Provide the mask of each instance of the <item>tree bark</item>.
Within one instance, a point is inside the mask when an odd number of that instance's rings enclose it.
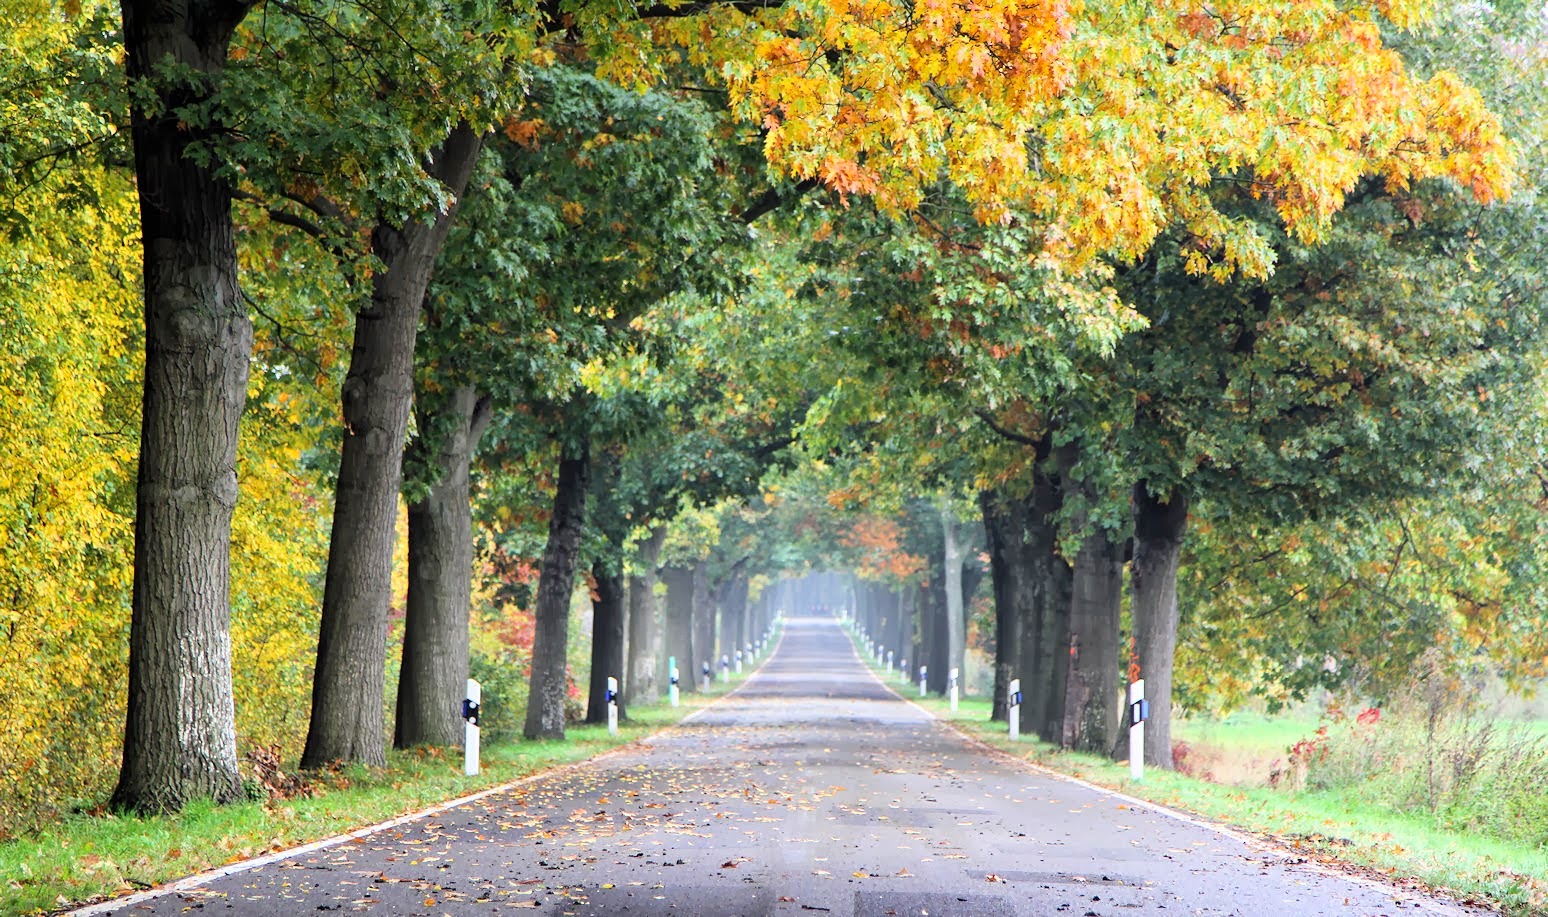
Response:
[[[555,498],[543,560],[535,609],[535,629],[528,705],[523,734],[527,739],[564,738],[567,685],[566,669],[570,602],[581,539],[585,524],[585,506],[590,470],[589,447],[567,445],[562,449]]]
[[[743,646],[748,588],[748,579],[740,562],[720,589],[721,635],[721,653],[734,663],[737,650]]]
[[[1170,729],[1173,670],[1180,617],[1176,589],[1180,557],[1185,538],[1189,502],[1186,494],[1176,489],[1162,500],[1152,496],[1144,481],[1134,487],[1134,555],[1131,567],[1131,606],[1140,668],[1151,713],[1145,728],[1145,762],[1169,770],[1173,765]]]
[[[396,706],[394,745],[399,749],[418,745],[459,746],[464,735],[461,707],[469,671],[469,623],[473,554],[470,473],[471,459],[490,417],[489,400],[479,398],[474,388],[463,385],[437,405],[421,399],[419,429],[445,431],[439,441],[423,445],[436,450],[435,462],[440,478],[417,500],[408,506],[408,581],[401,669]]]
[[[625,691],[631,704],[649,704],[659,700],[661,692],[657,676],[660,663],[661,623],[655,588],[658,581],[657,570],[661,551],[667,532],[665,526],[657,526],[639,548],[639,560],[642,567],[642,574],[630,578],[630,597],[628,675],[625,681]]]
[[[315,768],[337,761],[385,765],[384,722],[385,659],[392,562],[404,442],[413,392],[413,357],[420,311],[438,253],[450,229],[456,208],[455,202],[443,213],[398,227],[380,223],[372,233],[372,251],[385,267],[372,277],[371,303],[357,314],[351,360],[341,396],[345,427],[325,582],[311,717],[302,767]],[[461,124],[434,154],[429,170],[456,198],[463,192],[482,144],[482,135]]]
[[[1119,642],[1122,584],[1122,549],[1107,530],[1079,513],[1072,523],[1078,530],[1088,528],[1073,565],[1069,611],[1069,644],[1062,728],[1059,742],[1063,747],[1103,754],[1112,753],[1117,740],[1120,703],[1119,688]],[[1084,482],[1072,480],[1073,452],[1061,456],[1060,476],[1065,485],[1081,488],[1086,499],[1094,503],[1096,495]]]
[[[229,623],[229,555],[231,520],[237,498],[236,455],[239,420],[244,404],[253,333],[239,288],[230,190],[211,165],[201,165],[187,155],[188,146],[225,126],[189,129],[176,114],[183,105],[203,105],[225,67],[231,36],[252,4],[190,0],[124,0],[122,14],[129,83],[147,80],[157,98],[148,108],[131,108],[131,135],[141,217],[145,324],[145,364],[136,510],[127,707],[121,770],[111,803],[114,808],[148,814],[178,811],[196,797],[228,802],[241,796],[235,744]],[[187,69],[187,76],[168,83],[155,76],[165,59]]]
[[[711,594],[707,560],[700,559],[693,568],[693,646],[700,666],[695,675],[696,679],[702,675],[702,665],[708,664],[711,677],[716,675],[715,647],[716,643],[715,618],[715,606]]]
[[[928,692],[940,695],[945,694],[949,667],[948,624],[946,618],[948,600],[944,574],[944,542],[938,542],[939,549],[932,548],[928,561],[929,578],[919,586],[919,621],[917,629],[920,660],[927,664],[926,685]]]
[[[593,604],[593,639],[586,723],[606,723],[608,718],[606,703],[607,678],[614,677],[622,686],[625,659],[626,601],[627,591],[624,574],[608,567],[606,559],[599,559],[593,563],[592,571],[596,584],[597,599]],[[624,698],[618,697],[619,717],[624,719]]]
[[[990,563],[990,576],[995,608],[995,631],[994,682],[991,721],[1005,722],[1009,720],[1008,702],[1010,681],[1021,677],[1020,655],[1022,622],[1026,616],[1023,610],[1031,605],[1031,580],[1019,555],[1023,540],[1024,525],[1017,515],[1025,510],[1018,502],[1008,498],[1001,491],[980,491],[979,500]]]
[[[686,566],[670,566],[662,569],[661,578],[666,584],[665,628],[666,642],[665,652],[671,658],[676,658],[679,671],[679,686],[682,691],[698,691],[699,685],[698,655],[693,632],[694,570]]]
[[[912,654],[914,650],[910,636],[908,642],[904,642],[897,636],[905,631],[901,620],[905,614],[912,614],[912,599],[905,600],[906,590],[897,590],[884,586],[879,586],[882,591],[876,607],[877,625],[873,633],[875,646],[882,657],[890,646],[899,657],[909,657],[910,663],[918,663]]]
[[[943,583],[945,594],[945,636],[946,650],[945,657],[947,672],[943,673],[949,679],[950,669],[956,669],[960,676],[964,663],[966,623],[964,611],[963,579],[962,572],[963,560],[961,546],[958,539],[958,522],[948,499],[942,499],[941,514],[944,546]]]
[[[1063,492],[1060,479],[1040,467],[1033,475],[1033,490],[1025,503],[1022,539],[1023,561],[1030,577],[1030,604],[1023,622],[1021,664],[1025,673],[1023,684],[1028,703],[1022,720],[1044,740],[1058,745],[1061,740],[1065,710],[1070,633],[1071,567],[1058,550],[1058,531],[1054,520],[1063,507]]]

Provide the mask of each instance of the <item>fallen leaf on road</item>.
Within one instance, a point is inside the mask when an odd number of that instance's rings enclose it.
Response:
[[[985,880],[991,883],[1001,883],[1006,882],[997,874],[991,873],[986,875]]]

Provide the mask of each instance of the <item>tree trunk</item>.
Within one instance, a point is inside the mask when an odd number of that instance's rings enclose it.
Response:
[[[1072,523],[1078,530],[1089,527],[1073,565],[1069,611],[1069,644],[1062,729],[1059,741],[1063,747],[1103,754],[1112,753],[1117,739],[1120,703],[1119,688],[1119,642],[1122,584],[1122,549],[1107,530],[1080,513]],[[1071,480],[1074,450],[1061,457],[1060,475],[1066,486],[1081,487],[1087,500],[1094,503],[1097,495],[1083,482]]]
[[[1008,698],[1010,681],[1021,677],[1020,654],[1022,638],[1021,627],[1026,614],[1023,610],[1033,604],[1030,592],[1032,581],[1022,556],[1024,508],[1020,502],[1007,498],[1001,491],[980,491],[979,499],[990,563],[990,576],[995,608],[995,635],[994,682],[991,719],[998,722],[1008,722]]]
[[[693,568],[693,646],[699,666],[697,677],[702,676],[702,666],[707,664],[712,678],[716,675],[715,647],[716,643],[715,618],[715,606],[711,596],[707,560],[700,559]]]
[[[907,643],[901,642],[897,635],[906,631],[900,619],[907,615],[911,618],[913,611],[913,599],[905,600],[907,589],[898,590],[883,587],[885,591],[878,606],[878,617],[877,628],[874,632],[876,646],[883,655],[888,647],[894,648],[899,656],[910,656],[912,661],[917,663],[917,659],[912,659],[913,648],[911,632]]]
[[[720,590],[721,632],[721,653],[734,663],[737,650],[743,646],[745,618],[748,590],[748,581],[742,565],[738,564]]]
[[[1064,504],[1060,480],[1041,468],[1034,472],[1032,493],[1026,502],[1022,518],[1024,562],[1031,578],[1028,616],[1023,620],[1021,665],[1026,673],[1022,682],[1028,701],[1022,720],[1044,740],[1058,745],[1062,737],[1069,663],[1071,567],[1058,550],[1058,530],[1054,521]]]
[[[667,532],[665,526],[657,526],[639,548],[639,561],[642,567],[642,574],[630,578],[630,601],[628,675],[625,681],[625,691],[631,704],[650,704],[659,700],[661,691],[657,676],[660,662],[661,622],[655,588],[658,581],[657,570],[661,551]]]
[[[698,656],[693,631],[694,573],[692,568],[684,566],[671,566],[662,569],[661,577],[666,586],[665,629],[666,641],[665,653],[671,658],[675,658],[679,671],[679,686],[682,691],[697,691],[699,686]]]
[[[586,723],[606,723],[608,718],[606,703],[607,678],[614,677],[622,686],[625,654],[626,610],[625,604],[627,591],[623,574],[609,568],[606,559],[599,559],[592,564],[597,597],[593,605],[593,639]],[[624,715],[624,699],[618,699],[620,720]]]
[[[231,519],[237,497],[236,458],[238,426],[245,399],[252,331],[240,291],[229,188],[210,165],[201,165],[187,155],[189,145],[225,128],[188,129],[176,114],[183,105],[203,105],[225,65],[231,36],[252,5],[245,2],[125,0],[122,9],[128,79],[151,81],[157,97],[147,108],[132,107],[131,134],[141,213],[145,326],[145,364],[136,512],[128,688],[123,759],[112,807],[146,814],[177,811],[196,797],[226,802],[241,796],[235,744],[229,624],[229,554]],[[159,81],[154,75],[167,58],[189,71],[175,80]]]
[[[421,400],[419,427],[421,431],[444,430],[444,439],[425,448],[435,448],[439,479],[408,508],[408,581],[401,672],[397,696],[394,743],[397,749],[423,745],[461,745],[464,733],[460,704],[465,694],[469,665],[469,622],[473,553],[469,474],[473,453],[489,419],[489,401],[480,399],[472,386],[459,387],[438,406]],[[432,409],[443,413],[437,420],[429,416]]]
[[[1173,766],[1170,727],[1173,670],[1179,620],[1176,583],[1188,515],[1188,496],[1178,489],[1160,500],[1152,496],[1144,481],[1134,487],[1134,554],[1131,570],[1132,595],[1131,606],[1140,668],[1151,713],[1145,728],[1145,763],[1169,769]]]
[[[342,402],[345,431],[336,493],[313,689],[312,712],[302,766],[313,769],[335,761],[385,765],[384,728],[385,659],[392,562],[404,443],[413,390],[413,356],[420,311],[436,260],[455,214],[455,203],[428,222],[411,222],[400,228],[380,223],[372,233],[372,251],[385,267],[373,276],[371,302],[357,314],[350,366],[343,388]],[[455,196],[462,194],[482,144],[482,136],[461,124],[434,155],[429,171]]]
[[[947,621],[948,594],[943,576],[938,573],[944,566],[943,555],[932,552],[929,580],[920,586],[920,620],[918,631],[921,648],[921,658],[928,666],[926,682],[928,691],[941,696],[946,692],[950,661],[948,637],[949,625]]]
[[[586,497],[589,484],[590,459],[588,446],[566,446],[562,450],[555,498],[541,570],[535,612],[535,629],[527,713],[524,726],[524,736],[529,739],[564,738],[567,686],[566,667],[570,603],[581,539],[584,530]]]
[[[962,572],[963,561],[961,547],[958,540],[958,522],[948,500],[943,498],[941,510],[941,519],[943,530],[943,573],[945,628],[945,660],[947,671],[942,674],[949,679],[950,669],[956,669],[960,676],[964,665],[966,621],[964,611]]]
[[[862,581],[859,588],[863,594],[863,598],[858,605],[860,615],[858,621],[864,633],[871,639],[880,639],[880,622],[885,614],[884,607],[887,595],[882,586],[874,581]]]

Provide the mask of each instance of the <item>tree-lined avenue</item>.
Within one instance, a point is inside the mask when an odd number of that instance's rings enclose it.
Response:
[[[1465,914],[1465,908],[1321,870],[1270,844],[1247,841],[1144,804],[1054,776],[965,739],[880,683],[860,662],[835,618],[787,618],[784,635],[769,660],[740,690],[666,732],[626,749],[352,841],[272,861],[173,893],[116,901],[116,913],[180,913],[200,903],[205,914],[296,914],[338,911],[404,914],[504,913],[513,906],[556,915],[975,915],[1372,915],[1408,912]]]

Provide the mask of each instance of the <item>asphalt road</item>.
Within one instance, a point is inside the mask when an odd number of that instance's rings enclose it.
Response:
[[[360,838],[246,868],[152,897],[138,896],[93,913],[290,915],[344,913],[423,915],[499,914],[521,909],[547,915],[832,915],[836,917],[1058,915],[1294,915],[1473,914],[1478,912],[1306,865],[1289,853],[1041,772],[972,744],[901,699],[867,672],[834,620],[790,618],[775,654],[738,692],[643,744]]]

